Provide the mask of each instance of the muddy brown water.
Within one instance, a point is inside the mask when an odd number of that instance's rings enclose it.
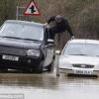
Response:
[[[34,99],[98,99],[99,97],[99,78],[87,77],[76,77],[72,76],[68,77],[68,76],[62,74],[60,77],[56,77],[56,74],[54,73],[47,73],[39,74],[17,73],[0,73],[0,99]],[[16,96],[18,95],[22,95],[22,97],[20,96]]]

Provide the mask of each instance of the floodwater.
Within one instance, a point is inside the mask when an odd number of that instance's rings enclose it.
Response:
[[[23,73],[25,74],[19,73],[0,73],[0,99],[98,99],[99,95],[99,78],[83,77],[67,77],[67,76],[62,74],[60,77],[57,77],[55,73],[49,73],[37,74],[33,74]]]

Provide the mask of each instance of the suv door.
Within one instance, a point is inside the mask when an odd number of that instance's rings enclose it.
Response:
[[[46,45],[46,57],[44,63],[44,67],[48,67],[49,70],[53,64],[55,56],[55,49],[54,40],[49,40],[47,41],[48,43]]]

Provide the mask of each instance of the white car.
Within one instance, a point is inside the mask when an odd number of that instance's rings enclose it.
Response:
[[[95,40],[83,39],[75,39],[68,41],[63,50],[60,56],[59,61],[59,71],[62,72],[67,73],[65,74],[70,74],[85,75],[92,75],[99,76],[99,40]]]

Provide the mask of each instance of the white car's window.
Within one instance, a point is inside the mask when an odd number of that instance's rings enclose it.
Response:
[[[9,22],[7,23],[5,23],[2,28],[0,34],[0,36],[6,36],[13,37],[24,38],[38,40],[43,40],[44,32],[43,27],[38,25],[32,24],[34,25],[30,24],[23,24],[17,23],[13,22],[15,23],[11,22],[13,23]]]
[[[70,43],[72,44],[68,44],[68,46],[64,49],[63,54],[66,55],[78,55],[91,56],[99,56],[99,45],[97,44],[89,44],[85,43],[87,44],[81,43]]]

